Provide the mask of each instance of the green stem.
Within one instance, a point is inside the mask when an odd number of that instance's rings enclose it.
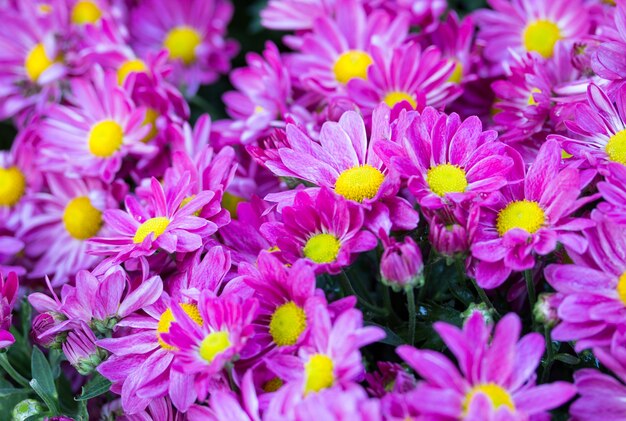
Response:
[[[546,362],[544,368],[541,378],[541,383],[548,381],[554,357],[553,347],[550,328],[544,325],[544,336],[546,344],[547,350]]]
[[[529,300],[531,317],[533,318],[533,324],[534,322],[534,311],[536,300],[535,286],[533,281],[532,272],[531,270],[525,270],[524,275],[528,292],[528,296]]]
[[[389,315],[396,321],[400,321],[400,319],[394,310],[391,301],[390,292],[390,288],[386,286],[383,285],[383,299],[385,307],[386,308]]]
[[[408,306],[409,314],[409,321],[410,341],[410,345],[414,346],[415,340],[416,318],[416,310],[415,301],[414,290],[415,289],[411,288],[406,291],[407,297]]]
[[[339,280],[343,291],[346,296],[350,295],[354,295],[357,299],[358,303],[370,311],[379,315],[384,316],[388,314],[386,309],[383,309],[371,304],[364,299],[358,295],[352,286],[350,281],[346,273],[342,270]]]
[[[480,299],[487,305],[489,309],[493,311],[494,315],[499,319],[501,316],[487,295],[483,288],[480,287],[477,283],[475,279],[471,278],[470,277],[471,282],[473,285],[478,294]]]
[[[8,359],[6,353],[2,353],[0,356],[0,366],[6,371],[8,375],[16,381],[19,385],[24,387],[30,390],[30,385],[28,380],[20,374],[17,371],[11,364]]]
[[[239,388],[235,382],[234,380],[233,371],[233,367],[232,363],[228,363],[225,367],[225,371],[226,370],[230,388],[235,392],[237,393],[239,392]]]

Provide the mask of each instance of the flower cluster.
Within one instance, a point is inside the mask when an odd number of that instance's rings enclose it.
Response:
[[[224,0],[0,0],[0,116],[3,134],[15,132],[0,155],[0,364],[3,396],[30,398],[5,405],[15,419],[236,420],[347,420],[528,421],[570,416],[576,421],[626,419],[626,60],[626,0],[488,0],[484,7],[467,14],[449,9],[445,0],[273,0],[250,3]],[[255,24],[244,22],[242,67],[230,70],[241,46],[226,31],[245,16],[239,9],[257,14]],[[273,38],[247,52],[259,36]]]

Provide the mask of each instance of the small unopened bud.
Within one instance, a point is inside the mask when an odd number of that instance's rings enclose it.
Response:
[[[557,312],[557,309],[563,298],[561,294],[555,293],[543,293],[539,295],[533,311],[533,314],[536,321],[547,327],[552,327],[556,325],[559,320]]]
[[[480,313],[484,320],[486,324],[494,324],[493,314],[493,310],[489,308],[486,304],[482,302],[478,304],[472,302],[465,311],[461,313],[461,317],[464,322],[468,320],[472,315],[476,313]]]
[[[12,411],[12,420],[17,421],[23,421],[31,417],[36,415],[43,414],[46,410],[42,403],[34,399],[26,399],[16,404]]]
[[[381,258],[380,267],[382,282],[391,287],[396,291],[404,290],[416,287],[422,286],[424,281],[423,272],[424,267],[421,252],[418,246],[408,235],[401,243],[387,237],[383,241],[385,249]]]
[[[105,351],[97,347],[95,343],[97,339],[89,327],[83,323],[80,327],[70,332],[67,337],[67,341],[63,344],[62,348],[65,355],[72,366],[82,375],[88,375],[105,359],[107,355]]]
[[[35,316],[32,322],[31,336],[34,343],[47,348],[60,349],[63,342],[65,342],[67,336],[67,332],[62,332],[48,333],[55,327],[65,320],[65,316],[55,312],[45,312]]]

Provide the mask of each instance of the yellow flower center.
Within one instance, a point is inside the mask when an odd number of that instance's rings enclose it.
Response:
[[[28,77],[32,82],[37,82],[42,73],[48,69],[55,61],[47,56],[44,45],[38,42],[30,51],[26,57],[24,64],[25,70]]]
[[[112,156],[119,149],[123,142],[123,129],[117,122],[110,120],[104,120],[94,125],[91,129],[88,138],[89,149],[92,154],[98,157],[104,158]]]
[[[25,192],[26,188],[26,179],[24,175],[17,167],[13,166],[5,169],[0,167],[0,206],[5,206],[9,207],[15,205],[21,199]]]
[[[163,234],[170,222],[169,218],[163,217],[155,217],[147,220],[139,226],[133,238],[133,242],[137,244],[141,244],[149,234],[154,234],[153,241]]]
[[[432,192],[441,197],[448,193],[460,193],[464,192],[468,185],[465,171],[461,168],[457,166],[449,164],[443,164],[433,167],[428,170],[426,180]]]
[[[72,10],[71,19],[73,23],[79,25],[96,23],[100,19],[102,12],[94,2],[90,1],[78,1]]]
[[[325,233],[317,234],[309,238],[303,250],[304,256],[317,263],[329,263],[335,261],[341,245],[339,240],[334,235]]]
[[[102,212],[93,206],[89,198],[84,196],[80,196],[70,201],[66,206],[63,215],[63,220],[65,228],[72,237],[79,240],[84,240],[92,237],[96,235],[102,226]]]
[[[232,219],[236,219],[237,212],[236,214],[238,204],[245,201],[245,199],[241,197],[232,194],[228,192],[224,192],[221,203],[222,208],[228,210],[230,214]]]
[[[333,67],[333,70],[336,80],[342,84],[346,84],[353,78],[367,79],[367,70],[374,60],[365,52],[357,50],[350,50],[340,55]]]
[[[201,35],[193,28],[186,26],[179,26],[169,31],[165,38],[163,45],[169,52],[170,58],[174,60],[181,59],[187,66],[196,60],[196,55],[195,51],[197,46],[201,43],[202,39]]]
[[[469,409],[470,404],[473,398],[479,393],[484,395],[489,398],[494,409],[497,409],[503,406],[505,406],[514,411],[515,410],[515,406],[511,396],[505,389],[498,385],[493,383],[486,383],[474,387],[467,393],[463,402],[463,412],[466,413]]]
[[[616,289],[619,297],[622,302],[625,306],[626,304],[626,272],[625,272],[619,277],[618,282],[618,284]]]
[[[269,331],[273,339],[274,343],[280,346],[294,345],[297,341],[307,325],[306,320],[306,315],[303,309],[297,305],[293,301],[289,301],[276,309],[272,315],[269,327]]]
[[[461,63],[455,60],[455,67],[453,71],[448,80],[448,82],[459,84],[461,83],[463,74],[463,67]]]
[[[620,163],[626,166],[626,130],[622,130],[617,133],[610,138],[607,144],[605,149],[608,156],[609,160]]]
[[[38,11],[43,14],[47,14],[51,12],[53,10],[52,6],[48,4],[42,3],[37,6]]]
[[[146,143],[155,138],[158,133],[158,129],[156,123],[157,120],[160,115],[158,111],[152,108],[147,108],[145,117],[143,121],[143,125],[150,125],[150,130],[146,136],[140,141]]]
[[[277,391],[277,390],[281,388],[284,384],[283,380],[278,377],[275,377],[265,383],[262,388],[264,392],[268,393]]]
[[[170,350],[174,350],[176,348],[166,343],[161,337],[161,334],[169,332],[172,323],[175,319],[171,308],[167,308],[161,315],[157,325],[157,339],[162,348]],[[182,303],[180,305],[183,311],[196,323],[201,326],[203,325],[203,321],[196,304]]]
[[[147,69],[145,62],[139,59],[131,59],[124,62],[120,67],[117,72],[117,76],[118,84],[122,85],[128,76],[132,73],[138,73],[145,72]]]
[[[398,91],[389,92],[384,98],[383,102],[392,108],[397,104],[403,101],[407,101],[413,108],[417,108],[417,103],[415,97],[411,95],[406,92]]]
[[[200,356],[207,362],[211,363],[216,356],[221,353],[228,349],[231,345],[229,338],[228,332],[222,331],[216,331],[218,332],[213,332],[206,336],[201,343],[199,350]]]
[[[377,193],[385,178],[382,172],[369,164],[366,164],[361,166],[357,166],[344,170],[337,179],[335,185],[335,192],[340,195],[350,200],[361,202],[366,199],[372,199]]]
[[[616,1],[614,0],[602,0],[603,3],[613,6],[616,6]]]
[[[332,360],[328,356],[321,354],[313,354],[305,365],[305,374],[306,378],[305,387],[305,393],[314,392],[318,392],[321,390],[332,386],[335,380],[334,371],[334,365]]]
[[[523,36],[523,42],[526,50],[536,52],[545,58],[549,58],[553,56],[554,49],[556,42],[562,39],[561,33],[559,27],[553,22],[546,20],[538,20],[529,24],[524,31]]]
[[[516,228],[522,229],[531,234],[539,230],[543,225],[545,221],[545,214],[543,210],[536,201],[525,200],[510,202],[505,208],[500,211],[497,217],[497,231],[501,237],[510,230]]]
[[[541,93],[541,90],[537,88],[532,88],[534,89],[531,89],[527,102],[528,107],[529,106],[533,106],[537,105],[537,103],[534,97],[534,93]]]

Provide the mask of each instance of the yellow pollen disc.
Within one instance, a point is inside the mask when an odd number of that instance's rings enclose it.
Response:
[[[284,346],[296,344],[300,336],[307,326],[306,319],[306,315],[303,309],[297,305],[293,301],[289,301],[276,309],[272,315],[269,327],[269,331],[275,344],[279,346]]]
[[[310,237],[304,247],[303,252],[304,256],[317,263],[329,263],[335,261],[341,245],[338,239],[332,234],[321,233]]]
[[[155,138],[158,133],[158,129],[156,123],[157,120],[160,115],[158,111],[152,108],[147,108],[145,117],[143,121],[143,125],[150,125],[150,130],[147,135],[140,140],[144,143],[148,143],[151,140]]]
[[[460,84],[462,80],[463,72],[463,67],[461,63],[457,61],[455,61],[455,66],[454,70],[450,76],[448,80],[448,81],[453,83]]]
[[[50,66],[54,64],[54,60],[48,57],[43,44],[39,43],[32,48],[26,57],[24,64],[25,70],[28,77],[32,82],[37,82],[42,73],[47,70]]]
[[[546,20],[538,20],[529,24],[524,31],[523,36],[523,42],[526,50],[537,52],[545,58],[549,58],[553,56],[554,48],[556,42],[562,39],[561,33],[559,27],[553,22]]]
[[[342,84],[346,84],[353,78],[367,79],[367,70],[374,60],[365,52],[357,50],[350,50],[340,55],[333,67],[333,70],[336,80]]]
[[[626,304],[626,272],[624,272],[619,278],[616,290],[620,299],[625,306]]]
[[[602,0],[603,3],[613,6],[616,6],[616,1],[614,0]]]
[[[238,204],[245,201],[245,199],[241,197],[232,194],[228,192],[224,192],[221,203],[222,208],[228,210],[230,214],[232,219],[237,219],[237,212],[236,214]]]
[[[608,142],[605,149],[608,156],[609,160],[620,163],[626,166],[626,130],[622,130],[611,137]]]
[[[133,238],[133,242],[137,244],[141,244],[149,234],[154,234],[153,241],[163,234],[170,222],[168,218],[164,217],[155,217],[147,220],[139,226]]]
[[[280,251],[279,247],[275,246],[273,246],[266,250],[271,253],[272,253]]]
[[[169,332],[172,323],[175,319],[171,308],[167,308],[161,315],[157,325],[157,335],[158,341],[162,348],[171,350],[176,349],[161,339],[161,334]],[[196,304],[182,303],[180,305],[183,311],[196,323],[201,326],[203,325],[203,321]]]
[[[120,67],[117,72],[117,76],[118,84],[122,85],[128,76],[132,73],[139,73],[144,72],[148,69],[146,65],[141,59],[131,59],[124,62]]]
[[[218,332],[213,332],[206,336],[201,343],[199,350],[200,356],[207,362],[211,363],[216,356],[221,353],[228,349],[231,345],[229,338],[228,332],[222,331],[216,331]]]
[[[63,215],[63,219],[64,225],[69,234],[74,238],[80,240],[88,239],[96,235],[102,226],[102,212],[93,206],[88,197],[82,196],[71,200],[66,206]]]
[[[50,13],[53,9],[51,5],[43,3],[44,4],[39,4],[37,7],[38,11],[43,14],[47,14]]]
[[[306,378],[305,389],[305,393],[314,392],[318,392],[321,390],[332,386],[335,380],[333,361],[328,356],[321,354],[315,354],[310,357],[308,362],[305,365],[305,374]]]
[[[275,377],[265,383],[262,388],[264,392],[268,393],[276,391],[282,387],[284,383],[283,380],[278,377]]]
[[[26,179],[24,175],[17,167],[13,166],[5,169],[0,167],[0,206],[12,206],[19,202],[26,190]]]
[[[254,108],[254,113],[260,113],[265,111],[265,108],[259,105],[256,105]]]
[[[181,203],[180,207],[181,209],[192,201],[196,196],[197,195],[192,195],[192,196],[184,198]],[[202,210],[202,208],[201,208],[196,211],[195,211],[193,215],[198,216],[199,216]]]
[[[484,395],[489,398],[494,409],[497,409],[503,406],[505,406],[514,411],[515,410],[515,406],[511,396],[505,389],[500,386],[493,383],[486,383],[474,387],[467,393],[463,402],[463,411],[465,414],[468,410],[472,399],[479,393]]]
[[[377,193],[385,178],[382,172],[369,164],[366,164],[361,166],[357,166],[344,170],[337,179],[335,185],[335,192],[340,195],[350,200],[361,202],[366,199],[372,199]]]
[[[572,155],[563,149],[561,153],[562,160],[563,159],[567,159],[572,158],[573,155]]]
[[[530,92],[527,102],[527,105],[532,106],[538,105],[535,99],[533,94],[536,93],[541,93],[541,90],[537,88],[533,88]]]
[[[539,230],[543,225],[545,221],[545,213],[536,201],[523,200],[509,203],[505,208],[500,211],[497,217],[497,231],[501,237],[510,230],[516,228],[522,229],[531,234]]]
[[[163,43],[164,47],[169,51],[170,58],[174,60],[181,59],[187,66],[196,60],[196,55],[195,51],[197,46],[201,43],[202,39],[201,35],[193,28],[186,26],[179,26],[169,31]]]
[[[426,180],[432,192],[441,197],[442,197],[449,193],[460,193],[464,192],[468,185],[465,171],[461,168],[457,166],[449,164],[442,164],[437,166],[433,167],[428,170]]]
[[[95,23],[101,18],[102,12],[94,2],[90,1],[80,1],[73,7],[72,12],[71,19],[73,23],[78,25],[91,24]]]
[[[123,142],[123,129],[117,122],[110,120],[105,120],[96,124],[92,127],[88,136],[88,144],[90,152],[97,157],[106,158],[112,156],[121,146]]]
[[[384,97],[383,102],[392,108],[397,104],[403,101],[407,101],[413,108],[417,108],[417,103],[414,96],[402,91],[391,91]]]

